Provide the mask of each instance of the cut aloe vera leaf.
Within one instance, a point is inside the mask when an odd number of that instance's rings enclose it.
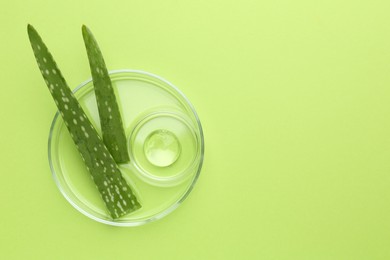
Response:
[[[98,108],[103,138],[104,143],[117,163],[125,163],[130,161],[128,153],[126,138],[119,108],[116,98],[104,59],[96,40],[90,30],[83,24],[82,31],[83,37],[89,61]]]
[[[80,154],[111,216],[115,219],[134,211],[141,207],[134,192],[124,179],[115,161],[104,144],[98,133],[88,118],[67,84],[48,49],[35,29],[30,25],[28,25],[28,34],[36,60],[43,76],[67,128]]]

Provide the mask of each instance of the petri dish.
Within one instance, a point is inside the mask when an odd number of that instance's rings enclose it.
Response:
[[[204,154],[204,139],[200,121],[194,108],[181,91],[165,79],[147,72],[132,70],[119,70],[109,72],[118,101],[126,134],[130,159],[129,163],[119,165],[123,176],[136,193],[143,208],[115,220],[110,217],[100,196],[73,142],[59,113],[54,116],[50,130],[48,146],[49,163],[55,183],[68,202],[81,213],[94,220],[105,224],[117,226],[139,226],[162,218],[177,208],[186,198],[194,187],[201,171]],[[94,126],[101,133],[99,117],[91,78],[77,87],[73,92]]]

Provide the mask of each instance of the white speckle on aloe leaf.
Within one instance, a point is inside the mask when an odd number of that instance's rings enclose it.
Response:
[[[41,46],[39,45],[37,45],[37,49],[40,50],[41,50]]]
[[[63,101],[68,103],[69,101],[70,100],[66,97],[62,97],[62,99]]]
[[[103,159],[102,161],[101,159],[100,162],[103,166],[104,162]]]
[[[44,56],[43,59],[44,63],[47,63],[47,60]]]
[[[86,131],[84,126],[81,126],[81,129],[84,133]]]
[[[108,185],[107,181],[104,181],[104,185],[107,186],[108,186]]]
[[[112,119],[113,118],[112,115],[109,115],[109,119]]]
[[[52,69],[53,74],[57,74],[57,71],[54,69]]]
[[[89,134],[85,132],[86,133],[84,133],[86,138],[89,138]]]
[[[119,201],[118,200],[117,205],[120,209],[122,212],[123,210],[123,208]]]
[[[96,163],[95,163],[97,167],[100,165],[97,161]]]
[[[134,206],[135,202],[132,198],[131,202]]]
[[[127,191],[127,187],[123,186],[125,187],[122,187],[122,189],[123,191]]]
[[[76,126],[77,124],[77,120],[75,119],[73,119],[73,122]]]
[[[80,117],[80,120],[83,121],[84,121],[84,119],[81,115]]]
[[[112,109],[110,108],[112,107],[108,107],[108,112],[111,112]]]
[[[48,76],[50,73],[51,72],[47,69],[46,68],[45,72]]]
[[[96,150],[97,152],[97,147],[96,146],[93,148],[95,152]]]
[[[108,106],[108,101],[105,101],[105,105]]]
[[[72,109],[72,114],[75,115],[77,113],[73,110]]]
[[[64,117],[64,113],[61,111],[60,113],[62,117]]]
[[[103,153],[104,157],[107,157],[107,155],[104,151]]]
[[[65,110],[68,110],[69,108],[67,104],[64,105]]]
[[[105,174],[107,170],[106,167],[104,167],[103,171]]]

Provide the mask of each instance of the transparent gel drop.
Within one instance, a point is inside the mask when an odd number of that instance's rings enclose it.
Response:
[[[144,145],[144,152],[147,159],[150,163],[156,166],[161,167],[166,167],[171,165],[177,160],[180,155],[181,149],[180,144],[178,140],[174,134],[167,130],[161,129],[153,132],[146,138]]]

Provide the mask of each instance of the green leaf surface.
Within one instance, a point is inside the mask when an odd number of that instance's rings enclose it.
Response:
[[[31,25],[28,25],[28,34],[35,57],[44,79],[72,138],[77,147],[86,166],[101,195],[110,214],[114,219],[136,210],[141,207],[133,191],[122,176],[118,166],[90,121],[70,89],[46,46],[37,32]]]
[[[95,92],[98,108],[104,143],[117,163],[125,163],[130,161],[128,153],[126,138],[119,108],[105,62],[99,47],[91,31],[84,25],[82,28],[82,33],[89,61]]]

